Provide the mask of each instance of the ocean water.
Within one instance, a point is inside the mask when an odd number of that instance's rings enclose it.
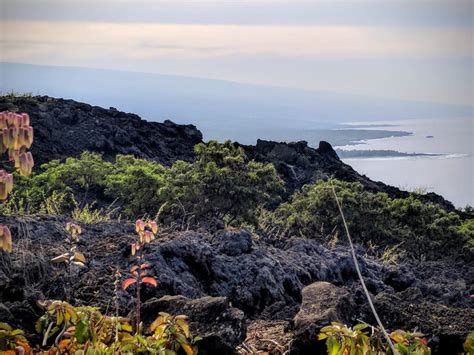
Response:
[[[458,207],[474,206],[474,118],[466,118],[443,120],[430,120],[426,119],[414,120],[366,122],[351,122],[350,124],[356,126],[369,124],[371,129],[378,129],[413,132],[410,136],[375,139],[358,142],[354,145],[340,146],[336,148],[348,150],[354,149],[361,150],[392,150],[409,153],[434,153],[442,155],[429,157],[425,156],[411,157],[352,158],[344,159],[344,162],[350,165],[358,172],[365,175],[374,180],[383,182],[407,190],[422,189],[435,192],[441,195]]]

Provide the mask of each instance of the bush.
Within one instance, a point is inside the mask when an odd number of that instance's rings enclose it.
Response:
[[[23,331],[19,329],[14,329],[9,325],[5,323],[0,323],[0,353],[5,355],[21,353],[27,354],[31,354],[31,347],[28,342],[24,335]]]
[[[192,336],[186,317],[181,315],[174,317],[163,313],[154,321],[149,330],[150,336],[143,336],[133,331],[129,319],[121,317],[112,317],[102,314],[97,307],[73,307],[69,303],[61,301],[48,301],[43,304],[45,308],[45,313],[36,324],[36,330],[43,336],[42,347],[48,349],[48,353],[83,354],[148,354],[175,355],[183,352],[189,355],[193,355],[198,353],[196,344],[201,338]],[[20,338],[19,340],[11,339],[12,346],[21,341],[22,346],[27,346],[26,339]],[[0,343],[0,351],[3,350],[1,341]]]
[[[105,185],[105,178],[112,168],[112,164],[104,161],[99,154],[86,152],[78,158],[68,158],[63,164],[58,160],[54,160],[41,166],[42,172],[34,174],[27,178],[20,178],[16,179],[18,186],[19,194],[14,197],[27,208],[28,213],[49,212],[47,203],[52,204],[51,198],[60,203],[54,203],[58,213],[69,212],[74,208],[73,197],[75,195],[79,201],[86,201],[92,198],[102,198]]]
[[[109,199],[118,199],[118,204],[123,206],[123,211],[127,217],[141,217],[145,215],[154,217],[165,200],[160,191],[165,185],[165,172],[167,168],[155,162],[135,158],[131,156],[118,155],[113,165],[105,178],[105,194]]]
[[[352,237],[359,242],[374,245],[382,251],[388,246],[398,245],[411,256],[419,259],[428,258],[433,259],[451,252],[455,256],[461,255],[467,258],[472,257],[473,245],[472,222],[468,221],[463,222],[457,213],[446,211],[437,204],[422,202],[414,195],[404,198],[394,199],[383,193],[372,193],[364,190],[361,184],[334,180],[332,181],[321,181],[314,184],[304,186],[301,191],[295,193],[289,202],[283,204],[261,223],[271,223],[280,227],[286,236],[297,236],[318,239],[325,242],[337,235],[345,235],[340,215],[332,191],[333,185],[341,202]]]
[[[240,223],[244,222],[255,223],[256,210],[259,206],[278,201],[284,190],[283,181],[279,178],[273,165],[260,163],[253,161],[248,161],[242,148],[229,141],[222,144],[213,141],[206,144],[199,144],[194,148],[199,159],[193,164],[178,162],[168,171],[166,192],[170,203],[174,205],[176,209],[182,208],[187,214],[191,214],[198,220],[209,220],[213,218],[224,220],[229,223],[236,222]]]
[[[31,213],[67,214],[85,212],[89,215],[94,211],[89,207],[95,204],[99,210],[115,201],[121,208],[120,212],[130,219],[145,216],[154,218],[160,210],[170,221],[178,219],[188,223],[198,224],[216,219],[237,223],[254,223],[257,207],[278,201],[283,189],[283,184],[272,164],[263,164],[247,160],[242,148],[230,142],[222,144],[213,141],[196,146],[197,161],[193,163],[178,161],[169,168],[155,162],[118,154],[114,162],[105,162],[99,154],[85,152],[78,158],[68,158],[65,162],[53,161],[42,166],[43,171],[28,178],[23,178],[18,182],[19,191],[5,210],[12,211],[18,206]]]
[[[326,340],[328,354],[341,355],[347,354],[364,355],[393,354],[388,343],[377,328],[372,328],[371,335],[369,331],[371,327],[367,324],[358,324],[351,328],[337,322],[333,322],[330,326],[323,327],[319,336],[319,340]],[[412,333],[401,330],[396,330],[389,335],[395,349],[399,355],[407,355],[412,354],[427,355],[431,354],[431,350],[427,345],[427,340],[423,338],[424,335],[420,333]]]

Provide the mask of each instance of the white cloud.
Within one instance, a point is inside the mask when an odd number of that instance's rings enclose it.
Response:
[[[13,62],[118,69],[204,77],[300,88],[348,92],[387,97],[470,104],[472,100],[472,33],[470,28],[455,27],[315,26],[186,25],[131,23],[75,22],[1,21],[0,60]]]
[[[228,55],[242,56],[259,54],[289,57],[381,57],[385,56],[410,58],[449,57],[471,57],[471,30],[461,28],[416,28],[328,26],[275,26],[193,25],[133,24],[101,23],[75,23],[21,22],[11,21],[3,23],[3,55],[5,60],[14,61],[25,60],[34,61],[35,56],[47,56],[75,60],[87,58],[91,61],[96,57],[110,55],[110,60],[117,60],[123,57],[139,59],[166,56],[172,56],[192,58],[205,58]]]

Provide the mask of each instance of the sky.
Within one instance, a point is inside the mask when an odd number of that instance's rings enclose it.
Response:
[[[191,76],[322,91],[349,93],[380,97],[469,105],[473,105],[473,1],[441,0],[356,0],[350,1],[328,0],[285,1],[281,0],[216,1],[102,0],[1,0],[0,52],[2,61],[35,64],[113,69]]]

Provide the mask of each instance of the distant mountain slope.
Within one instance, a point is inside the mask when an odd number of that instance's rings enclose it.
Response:
[[[0,111],[8,110],[16,112],[26,112],[30,115],[35,134],[35,141],[31,149],[37,164],[35,170],[41,164],[54,159],[61,159],[79,155],[84,151],[100,152],[107,159],[112,159],[118,154],[131,154],[137,157],[153,160],[169,165],[178,159],[190,161],[194,159],[193,149],[195,144],[202,142],[202,133],[194,125],[179,125],[169,121],[162,123],[145,121],[135,114],[125,113],[112,108],[107,109],[71,100],[59,99],[46,96],[26,97],[7,96],[0,96]],[[382,183],[373,181],[357,172],[348,165],[341,161],[329,143],[320,142],[318,149],[310,148],[306,142],[282,143],[259,140],[256,145],[243,146],[249,158],[262,162],[271,162],[285,181],[288,195],[302,185],[333,176],[341,180],[361,182],[369,191],[383,191],[392,196],[405,197],[408,193]],[[455,208],[450,203],[434,193],[425,195],[426,200],[434,201],[450,209]]]
[[[13,91],[64,97],[106,107],[112,106],[127,112],[134,112],[151,121],[161,121],[168,118],[179,123],[191,123],[199,126],[206,139],[232,139],[247,144],[254,144],[257,138],[280,140],[287,140],[286,135],[295,136],[292,132],[300,130],[328,128],[338,123],[348,121],[387,120],[417,118],[445,118],[471,115],[471,107],[372,98],[354,95],[329,93],[236,83],[225,81],[155,74],[81,68],[44,66],[8,63],[0,63],[0,90],[4,92]],[[318,142],[309,142],[314,145]]]

